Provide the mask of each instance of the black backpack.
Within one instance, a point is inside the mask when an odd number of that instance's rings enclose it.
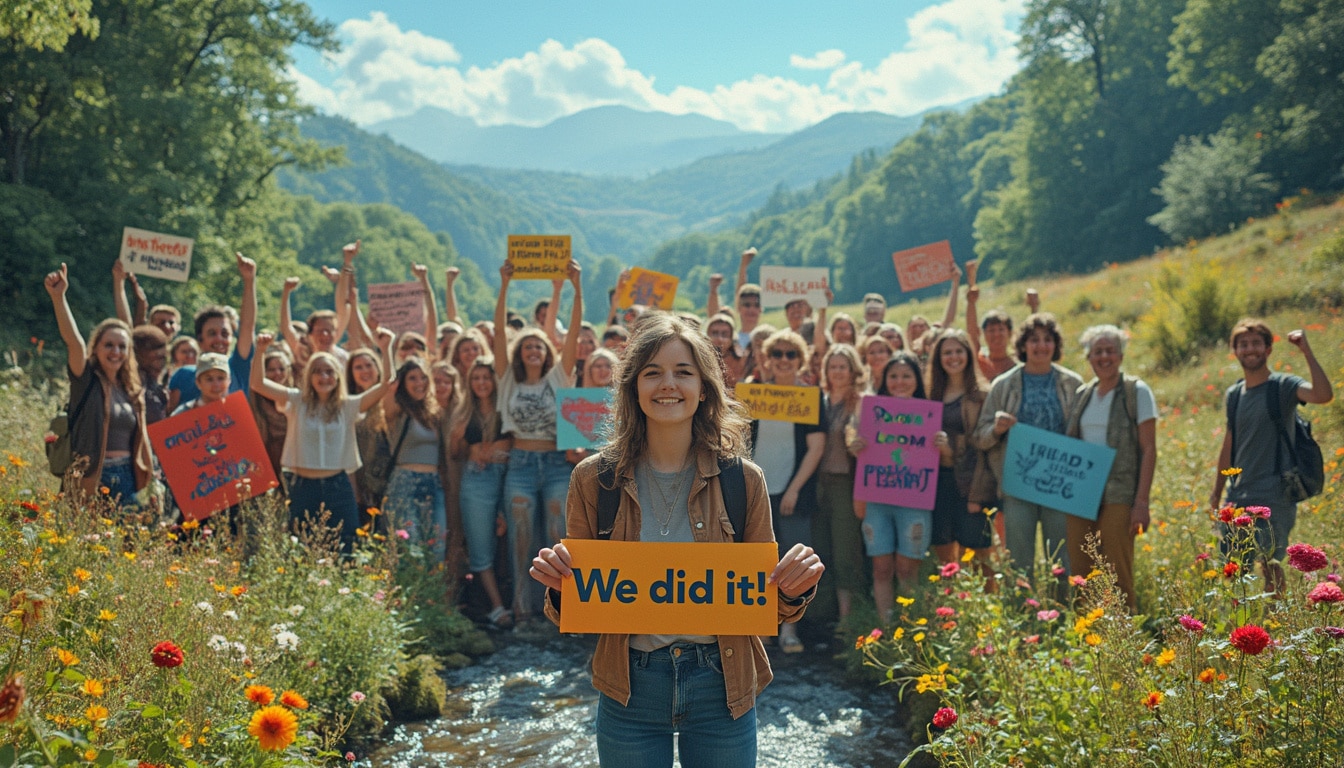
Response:
[[[1294,424],[1290,435],[1280,405],[1280,381],[1272,377],[1266,382],[1269,416],[1279,437],[1275,449],[1275,471],[1282,479],[1283,486],[1292,502],[1297,503],[1318,495],[1324,490],[1324,465],[1322,449],[1314,439],[1310,423],[1294,410]],[[1241,395],[1245,388],[1243,379],[1231,390],[1227,402],[1228,427],[1234,449],[1236,445],[1235,418]],[[1285,464],[1284,456],[1285,452],[1292,458]]]
[[[718,462],[720,471],[719,477],[721,494],[734,532],[734,541],[741,543],[744,535],[746,511],[746,493],[744,473],[740,458],[726,459],[720,458]],[[598,476],[599,490],[597,504],[597,539],[610,540],[619,508],[621,489],[616,487],[615,466],[611,465],[601,470]]]

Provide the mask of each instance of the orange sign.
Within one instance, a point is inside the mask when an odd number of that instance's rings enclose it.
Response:
[[[263,493],[279,485],[269,460],[245,393],[235,392],[221,402],[198,407],[147,426],[151,442],[175,499],[185,518],[192,520],[204,519],[243,500]]]
[[[673,305],[680,279],[668,274],[636,267],[631,269],[628,279],[622,284],[620,294],[617,298],[617,305],[621,308],[628,308],[636,304],[663,310],[671,310]]]
[[[571,258],[571,235],[508,235],[507,257],[514,267],[512,279],[518,280],[529,279],[566,279]]]
[[[560,631],[579,633],[731,635],[777,635],[777,588],[766,580],[778,561],[776,543],[678,543],[622,542],[567,538],[564,543],[571,553],[573,576],[562,581]]]
[[[818,424],[820,417],[820,391],[819,387],[795,386],[779,386],[771,384],[739,383],[734,388],[735,397],[749,409],[751,418],[761,420],[784,421],[803,424]]]
[[[892,254],[893,260],[902,292],[912,291],[951,280],[955,276],[954,263],[949,241],[945,240]]]

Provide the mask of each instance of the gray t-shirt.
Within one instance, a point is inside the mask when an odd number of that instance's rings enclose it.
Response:
[[[1285,495],[1280,475],[1275,473],[1275,452],[1281,438],[1281,432],[1276,432],[1266,399],[1269,387],[1266,383],[1242,391],[1235,416],[1234,441],[1230,466],[1241,469],[1241,473],[1230,480],[1227,496],[1228,504],[1270,506],[1284,499]],[[1307,382],[1300,377],[1288,374],[1272,373],[1270,379],[1279,381],[1280,411],[1285,429],[1293,423],[1299,401],[1297,395],[1298,389]],[[1285,450],[1282,458],[1283,468],[1287,468],[1291,458]],[[1239,382],[1227,390],[1227,396],[1244,385]]]
[[[644,542],[687,543],[695,541],[690,524],[688,500],[696,469],[693,461],[680,472],[664,473],[655,471],[645,462],[637,463],[635,476],[641,513],[640,540]],[[652,651],[679,641],[706,644],[717,642],[714,636],[670,635],[630,635],[629,646],[635,650]],[[662,534],[663,521],[667,521],[668,534]]]

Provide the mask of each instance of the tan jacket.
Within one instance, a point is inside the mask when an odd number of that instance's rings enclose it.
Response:
[[[758,636],[722,636],[718,637],[730,713],[734,720],[754,708],[756,697],[774,678],[762,641]],[[715,455],[705,450],[697,454],[697,473],[690,490],[689,509],[692,532],[696,542],[732,543],[735,536],[718,483],[719,467]],[[592,663],[594,688],[625,706],[630,699],[629,634],[601,634]],[[601,456],[590,456],[573,470],[567,504],[567,538],[596,538],[599,461]],[[746,459],[742,460],[747,496],[744,542],[774,542],[770,505],[762,470]],[[618,478],[623,493],[611,537],[612,541],[639,541],[641,514],[635,480],[627,473]],[[811,598],[798,605],[788,605],[782,600],[777,601],[780,623],[798,621]],[[544,612],[554,623],[559,623],[560,597],[548,589]]]
[[[971,444],[976,448],[986,452],[989,467],[995,480],[1002,484],[1008,434],[996,435],[993,431],[996,412],[1003,411],[1016,415],[1022,400],[1024,366],[1020,363],[1008,372],[996,378],[982,407],[976,427],[970,438]],[[1067,422],[1084,380],[1076,373],[1056,364],[1051,364],[1056,376],[1055,386],[1060,405]]]

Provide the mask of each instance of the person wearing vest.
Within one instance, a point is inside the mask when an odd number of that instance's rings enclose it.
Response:
[[[1080,388],[1068,418],[1067,435],[1117,450],[1104,490],[1101,505],[1095,522],[1070,514],[1066,520],[1066,538],[1070,571],[1073,576],[1086,576],[1097,564],[1085,548],[1088,536],[1098,536],[1097,553],[1114,572],[1131,614],[1136,611],[1133,575],[1134,538],[1150,526],[1149,501],[1156,463],[1156,437],[1157,405],[1151,389],[1142,381],[1121,372],[1127,336],[1115,325],[1101,325],[1088,328],[1079,339],[1095,377]]]
[[[587,458],[575,468],[567,505],[567,538],[665,542],[773,542],[770,501],[762,470],[746,459],[749,425],[745,410],[725,388],[718,359],[709,340],[685,321],[667,314],[651,314],[640,320],[615,384],[612,437],[600,454]],[[595,722],[600,765],[668,768],[673,765],[673,736],[682,766],[746,767],[756,765],[756,698],[774,676],[759,636],[659,635],[613,633],[600,635],[592,661],[593,685],[600,693]],[[786,552],[768,578],[778,591],[777,618],[782,624],[800,619],[825,568],[811,548],[799,543]],[[546,587],[545,614],[559,624],[561,581],[572,577],[572,557],[563,543],[541,549],[532,561],[531,576]],[[724,500],[730,472],[739,476],[746,509],[738,531]],[[604,474],[611,478],[621,498],[611,524],[601,524]]]

